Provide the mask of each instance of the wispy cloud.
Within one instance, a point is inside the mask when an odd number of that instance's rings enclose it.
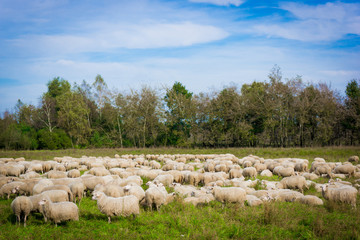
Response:
[[[278,22],[267,24],[255,24],[253,28],[254,31],[259,34],[264,34],[270,37],[278,37],[295,40],[305,41],[309,42],[314,41],[335,41],[341,39],[348,34],[353,34],[360,35],[360,4],[350,4],[337,2],[335,3],[328,3],[316,6],[297,3],[284,3],[280,4],[280,8],[287,11],[293,15],[295,19],[294,20]]]
[[[119,48],[138,49],[176,47],[185,47],[203,43],[207,43],[223,39],[229,36],[226,31],[214,26],[208,25],[202,25],[189,22],[181,23],[156,23],[136,25],[112,25],[110,28],[108,23],[105,27],[98,31],[83,33],[85,34],[59,35],[40,35],[22,36],[21,38],[9,41],[16,48],[25,49],[32,52],[32,49],[38,53],[41,52],[49,55],[88,52],[107,51]]]
[[[206,3],[215,5],[224,6],[231,6],[229,5],[240,6],[244,1],[242,0],[189,0],[190,2],[201,3]]]

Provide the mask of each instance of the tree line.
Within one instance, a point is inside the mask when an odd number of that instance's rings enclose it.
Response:
[[[117,90],[110,90],[101,75],[97,75],[94,82],[90,84],[84,81],[80,84],[72,84],[58,76],[47,83],[47,92],[43,93],[38,106],[26,104],[19,100],[13,112],[5,111],[0,119],[0,149],[53,149],[99,147],[155,147],[162,146],[185,147],[296,147],[343,145],[358,145],[360,141],[360,80],[348,81],[344,97],[324,83],[316,84],[304,83],[300,76],[283,80],[280,68],[276,66],[270,72],[267,80],[262,82],[256,81],[250,84],[244,84],[240,87],[230,86],[217,91],[194,94],[178,81],[170,87],[162,90],[144,86],[139,90],[131,90],[125,93]]]

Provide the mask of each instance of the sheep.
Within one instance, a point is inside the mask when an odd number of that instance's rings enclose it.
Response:
[[[67,176],[66,172],[59,171],[55,170],[50,170],[52,171],[47,172],[47,174],[46,174],[48,178],[56,179],[61,178],[67,178]]]
[[[32,195],[33,193],[33,188],[39,181],[39,179],[27,179],[20,182],[22,183],[14,188],[16,188],[16,192],[20,194],[21,195]]]
[[[128,216],[133,215],[134,217],[139,214],[140,210],[139,206],[139,202],[138,198],[132,195],[117,198],[111,197],[106,196],[104,193],[100,192],[95,192],[92,198],[93,200],[97,200],[97,205],[100,212],[108,216],[108,223],[111,223],[111,217],[114,216],[123,216],[127,217]]]
[[[170,185],[174,182],[174,178],[173,175],[169,174],[165,174],[163,175],[159,175],[155,178],[153,182],[156,183],[160,182],[166,186],[172,186]]]
[[[358,163],[359,161],[359,157],[357,156],[350,156],[348,160],[348,162],[353,162]]]
[[[48,190],[41,193],[50,196],[51,196],[52,203],[53,202],[58,202],[69,201],[69,196],[68,192],[67,192],[63,190]]]
[[[145,202],[146,204],[150,209],[152,212],[152,207],[154,203],[157,210],[158,211],[159,210],[160,206],[165,205],[171,202],[175,197],[175,193],[168,194],[164,186],[160,187],[150,186],[145,192]]]
[[[194,205],[195,206],[197,206],[208,203],[214,199],[211,198],[214,198],[207,195],[203,195],[201,196],[197,196],[199,197],[191,196],[183,199],[184,203],[190,203]]]
[[[8,183],[4,185],[0,188],[0,196],[3,197],[5,195],[7,195],[7,199],[9,199],[11,194],[14,193],[16,193],[16,190],[13,190],[17,188],[15,187],[18,187],[23,183],[19,181],[14,181],[9,183]]]
[[[308,164],[305,162],[300,162],[296,164],[294,168],[296,170],[294,171],[301,172],[306,172],[308,169]]]
[[[266,165],[262,163],[257,163],[255,164],[254,165],[254,166],[256,169],[258,173],[259,173],[265,170],[266,169],[267,169]]]
[[[21,173],[20,178],[25,179],[40,178],[40,174],[37,173],[33,171],[31,171],[24,174],[22,174]]]
[[[81,175],[79,170],[77,169],[73,169],[67,172],[67,177],[72,178],[77,178],[81,176],[79,175]]]
[[[301,203],[304,204],[315,206],[323,205],[323,201],[318,197],[313,195],[306,195],[301,197],[297,199],[296,200],[296,201]]]
[[[33,193],[34,195],[37,194],[41,193],[42,191],[45,187],[54,185],[54,184],[51,180],[45,179],[40,180],[36,185],[34,185],[33,189]]]
[[[91,191],[93,191],[96,185],[99,184],[105,184],[105,182],[103,178],[94,176],[88,177],[82,177],[84,176],[81,177],[83,184],[87,187],[85,188]]]
[[[273,190],[269,192],[271,197],[275,199],[276,201],[289,202],[293,202],[297,200],[297,199],[302,197],[305,196],[301,193],[287,189],[281,189],[277,190]]]
[[[351,204],[354,209],[356,209],[356,204],[357,192],[356,188],[350,186],[336,187],[327,184],[322,186],[322,194],[325,199],[331,201],[345,203]]]
[[[255,177],[255,179],[257,175],[257,171],[256,168],[252,167],[247,167],[243,169],[242,175],[245,177]]]
[[[290,177],[286,177],[280,181],[279,188],[281,188],[296,189],[296,188],[300,190],[303,194],[303,191],[305,187],[307,188],[306,180],[305,177],[301,176],[292,176]]]
[[[68,196],[70,201],[73,201],[73,196],[72,192],[68,186],[64,185],[53,185],[51,186],[45,187],[42,191],[42,192],[52,190],[62,190],[66,192],[67,192]]]
[[[239,187],[229,187],[223,188],[216,186],[214,188],[213,186],[212,192],[216,200],[222,203],[224,208],[225,203],[230,203],[228,202],[235,203],[240,203],[240,205],[244,206],[244,203],[246,199],[246,194],[245,190]]]
[[[125,196],[132,195],[136,196],[140,203],[145,197],[145,192],[142,187],[141,187],[137,185],[131,186],[132,185],[128,185],[124,187],[124,192]]]
[[[18,196],[20,197],[17,197],[12,201],[11,206],[12,209],[17,218],[17,222],[20,224],[22,213],[24,216],[24,227],[26,227],[26,223],[27,217],[30,213],[33,207],[33,205],[31,201],[28,197],[22,196]]]
[[[263,201],[256,197],[257,196],[251,195],[246,195],[246,201],[249,206],[258,206],[264,203],[263,202]]]
[[[260,176],[272,177],[273,175],[273,174],[270,170],[266,169],[264,170],[260,173]]]
[[[212,162],[208,162],[204,164],[204,170],[207,172],[214,172],[215,170],[215,166]]]
[[[124,190],[123,188],[118,185],[114,184],[108,184],[104,186],[104,190],[103,192],[108,196],[117,198],[115,197],[123,197],[125,195]]]
[[[7,171],[6,175],[8,176],[12,176],[19,177],[21,173],[21,169],[16,165],[12,166],[11,165],[7,167]]]
[[[236,178],[240,178],[242,175],[242,170],[236,169],[234,168],[230,170],[229,173],[229,178],[231,179]]]
[[[322,164],[316,166],[314,172],[316,174],[319,176],[321,176],[323,174],[327,174],[328,177],[332,178],[333,176],[331,171],[331,167],[326,164],[322,163]]]
[[[161,164],[158,162],[154,160],[153,160],[149,162],[149,166],[153,169],[160,169],[161,168]]]
[[[287,168],[282,168],[278,170],[278,175],[282,177],[288,177],[293,176],[295,175],[294,170],[294,168],[292,167],[285,167]]]
[[[69,202],[62,202],[54,203],[48,198],[43,198],[39,203],[40,206],[42,206],[42,215],[43,213],[45,219],[47,219],[51,220],[55,222],[56,227],[58,222],[59,223],[63,221],[71,220],[78,221],[79,219],[79,212],[78,208],[75,203]]]
[[[110,175],[109,169],[108,171],[105,167],[101,166],[103,167],[94,167],[89,170],[89,174],[91,174],[95,176],[103,176]]]
[[[175,192],[180,195],[179,196],[184,197],[188,197],[197,189],[194,186],[190,185],[182,185],[178,183],[173,183],[174,192]]]
[[[194,186],[198,186],[198,185],[202,180],[203,173],[202,175],[202,173],[194,172],[190,172],[189,175],[189,184]]]
[[[311,173],[305,172],[300,175],[304,177],[308,180],[314,180],[319,178],[319,176],[314,173]]]
[[[73,199],[76,204],[76,198],[78,198],[79,204],[80,205],[82,198],[84,195],[85,190],[86,188],[84,184],[82,182],[79,181],[71,183],[68,185],[73,195]]]
[[[348,174],[350,176],[354,175],[355,171],[355,167],[351,164],[343,164],[345,165],[340,165],[336,167],[335,167],[334,171],[335,173]]]

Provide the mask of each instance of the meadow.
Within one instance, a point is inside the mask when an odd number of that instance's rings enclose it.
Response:
[[[167,205],[160,208],[159,212],[141,208],[141,212],[135,219],[119,217],[113,219],[111,224],[107,224],[107,217],[98,211],[96,203],[89,197],[85,197],[79,206],[80,214],[80,221],[60,223],[56,228],[54,224],[45,223],[40,213],[31,214],[26,228],[15,224],[16,220],[11,210],[10,205],[12,200],[0,199],[0,239],[119,239],[123,238],[128,239],[360,239],[360,199],[358,198],[356,210],[347,205],[337,204],[324,200],[324,206],[308,206],[297,203],[277,202],[267,203],[261,206],[253,207],[248,206],[242,207],[236,204],[227,204],[223,209],[222,204],[215,202],[196,207],[192,205],[184,204],[181,198]],[[114,154],[168,154],[187,153],[194,154],[231,153],[240,158],[251,154],[266,158],[292,157],[305,158],[311,161],[316,157],[322,157],[329,161],[346,161],[350,155],[360,155],[360,147],[327,147],[325,148],[238,148],[216,149],[189,149],[167,148],[141,149],[78,149],[51,151],[0,151],[0,157],[24,157],[28,160],[49,160],[56,156],[65,156],[80,157],[84,155],[89,156],[114,156]],[[322,197],[313,187],[304,192]],[[317,182],[324,182],[328,179],[319,178]]]

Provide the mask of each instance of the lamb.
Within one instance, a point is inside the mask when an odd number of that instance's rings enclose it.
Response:
[[[85,189],[86,189],[85,185],[81,182],[78,181],[76,182],[71,183],[68,185],[73,195],[73,199],[76,204],[76,198],[78,198],[79,204],[80,205],[82,198],[84,195]]]
[[[296,201],[301,203],[304,204],[315,206],[323,205],[323,201],[318,197],[313,195],[306,195],[301,197],[297,199],[296,200]]]
[[[142,187],[141,187],[137,185],[131,186],[132,185],[128,185],[126,186],[125,186],[123,190],[124,190],[124,194],[127,196],[129,195],[133,195],[137,197],[140,203],[145,197],[145,192]]]
[[[229,202],[234,203],[239,203],[243,206],[246,199],[246,191],[243,189],[239,187],[229,187],[223,188],[216,186],[212,189],[212,192],[216,200],[222,203],[224,208],[224,204]]]
[[[175,193],[168,194],[164,186],[160,187],[151,186],[150,188],[145,191],[145,201],[147,206],[152,210],[152,207],[154,203],[157,210],[158,211],[160,207],[160,206],[165,205],[171,202],[175,197]]]
[[[305,177],[301,176],[293,176],[289,177],[286,177],[280,181],[279,186],[277,187],[281,188],[296,189],[296,188],[300,190],[303,194],[303,191],[305,187],[307,188],[306,180]]]
[[[108,223],[111,223],[111,217],[114,216],[123,216],[127,217],[128,216],[133,215],[134,217],[139,214],[140,210],[139,206],[139,202],[138,198],[132,195],[117,198],[111,197],[107,197],[104,193],[100,192],[95,192],[92,199],[97,201],[97,205],[100,212],[108,216]]]
[[[322,186],[322,193],[323,197],[327,200],[336,202],[347,203],[352,205],[352,207],[356,209],[356,204],[357,192],[356,188],[349,186],[336,187],[327,184]]]
[[[257,171],[256,168],[252,167],[247,167],[243,169],[242,175],[245,177],[255,177],[255,179],[257,175]]]
[[[27,217],[30,213],[33,207],[33,205],[31,201],[28,197],[22,196],[18,196],[20,197],[17,197],[12,201],[11,206],[12,209],[17,218],[17,222],[20,224],[22,213],[24,216],[24,227],[26,227],[26,223]]]
[[[69,202],[62,202],[54,203],[48,198],[43,198],[39,203],[40,206],[42,206],[42,215],[43,213],[45,219],[49,219],[55,222],[56,227],[58,222],[59,223],[63,221],[72,220],[78,221],[79,219],[79,212],[78,208],[75,203]]]

